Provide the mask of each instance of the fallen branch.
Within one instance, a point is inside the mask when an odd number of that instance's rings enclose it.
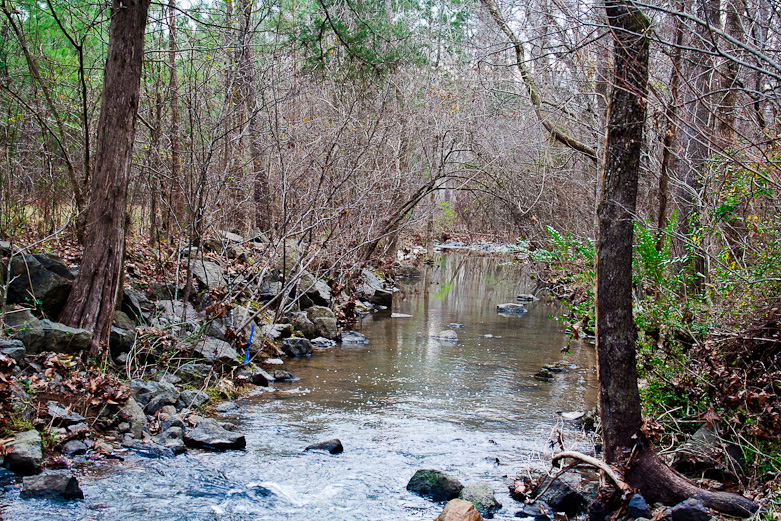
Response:
[[[579,460],[603,471],[616,485],[621,491],[628,491],[632,489],[624,480],[620,473],[615,469],[606,463],[600,460],[575,451],[565,451],[555,455],[552,459],[552,464],[561,459],[569,458]]]

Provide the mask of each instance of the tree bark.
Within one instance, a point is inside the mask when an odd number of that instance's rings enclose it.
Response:
[[[648,21],[633,2],[611,0],[606,3],[608,22],[614,37],[614,85],[609,106],[607,136],[601,179],[601,196],[597,211],[599,223],[597,247],[596,339],[600,388],[600,411],[603,428],[605,462],[623,470],[626,483],[642,493],[649,502],[674,503],[690,497],[698,497],[707,506],[732,515],[748,517],[758,506],[739,495],[702,491],[661,462],[642,431],[641,404],[637,384],[636,351],[636,332],[632,309],[632,261],[633,223],[637,198],[648,76]]]
[[[97,352],[101,343],[108,341],[119,284],[125,234],[125,212],[127,200],[127,190],[139,100],[145,29],[150,0],[113,0],[112,5],[104,83],[98,127],[94,170],[90,182],[90,194],[85,233],[85,246],[81,266],[61,318],[68,325],[93,331],[92,352]]]

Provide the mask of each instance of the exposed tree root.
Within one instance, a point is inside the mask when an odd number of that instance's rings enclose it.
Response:
[[[689,480],[663,463],[653,450],[646,444],[636,453],[624,475],[603,461],[574,451],[565,451],[552,457],[553,462],[567,458],[576,459],[601,470],[623,491],[635,489],[640,491],[649,503],[658,502],[668,505],[672,505],[689,498],[698,499],[707,507],[727,515],[745,518],[750,516],[760,508],[756,503],[738,494],[710,491],[699,488]]]

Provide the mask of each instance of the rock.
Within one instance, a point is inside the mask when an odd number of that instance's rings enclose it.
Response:
[[[129,423],[131,436],[136,439],[141,439],[143,436],[143,430],[148,426],[148,421],[144,412],[134,398],[130,397],[120,411],[120,417]]]
[[[370,302],[376,305],[384,306],[390,308],[392,307],[392,293],[384,289],[384,281],[378,276],[366,268],[362,270],[362,275],[364,279],[364,284],[359,290]]]
[[[734,475],[734,469],[740,468],[740,462],[741,457],[740,450],[733,447],[721,440],[713,430],[704,426],[699,429],[674,452],[671,467],[676,470],[685,474],[702,474],[707,471],[716,471],[716,475],[723,474]]]
[[[431,338],[438,340],[450,342],[458,342],[458,336],[456,332],[452,330],[443,330],[436,335]]]
[[[167,383],[174,385],[178,384],[182,381],[180,377],[168,372],[159,373],[156,377],[158,382]]]
[[[296,379],[291,373],[285,370],[280,370],[278,369],[274,371],[274,381],[288,381]]]
[[[4,319],[5,326],[13,333],[31,327],[35,327],[39,324],[39,320],[33,315],[29,309],[10,309],[6,311]]]
[[[217,264],[211,261],[199,260],[195,260],[192,264],[192,275],[199,283],[203,289],[225,289],[226,283],[223,273],[223,269]]]
[[[62,453],[67,456],[72,456],[84,454],[87,452],[87,446],[83,441],[79,440],[73,439],[64,444],[62,448]]]
[[[312,346],[309,340],[302,338],[295,338],[288,338],[283,341],[281,348],[286,355],[290,357],[299,357],[312,355]]]
[[[26,349],[22,341],[17,339],[2,339],[0,342],[0,352],[15,361],[17,365],[21,365],[23,363],[26,353]]]
[[[289,239],[277,245],[276,250],[277,258],[275,266],[277,271],[286,276],[295,268],[296,268],[301,258],[301,253],[296,240]]]
[[[157,302],[181,298],[183,292],[176,282],[172,281],[158,282],[152,281],[148,284],[147,293],[152,299],[156,301],[153,305],[157,306]]]
[[[123,353],[129,353],[136,339],[136,333],[134,330],[122,329],[116,326],[112,326],[109,341],[109,347],[112,357],[116,358]]]
[[[182,426],[171,426],[158,435],[153,438],[154,442],[171,450],[175,455],[186,452],[186,447],[183,440],[184,436]]]
[[[306,310],[306,315],[309,320],[314,322],[315,319],[322,318],[330,318],[335,319],[336,317],[334,313],[330,308],[322,306],[312,306]]]
[[[203,240],[201,244],[202,249],[207,252],[211,252],[222,253],[223,245],[221,240],[214,237],[210,237]]]
[[[492,486],[486,483],[473,483],[465,486],[459,494],[459,498],[469,502],[473,504],[480,514],[484,514],[488,517],[493,517],[494,513],[503,507],[497,500]]]
[[[337,339],[339,334],[337,322],[335,318],[321,317],[311,320],[315,325],[317,335],[330,339]]]
[[[234,402],[228,401],[219,404],[213,409],[217,412],[223,412],[221,413],[233,411],[240,407]]]
[[[395,276],[401,278],[421,278],[421,273],[419,269],[412,265],[403,265],[395,270]]]
[[[130,439],[122,442],[124,446],[132,449],[140,456],[152,459],[167,459],[175,457],[174,451],[170,448],[156,443],[149,443]]]
[[[209,418],[202,420],[202,421],[183,438],[187,446],[212,450],[220,451],[232,449],[242,449],[246,447],[246,441],[244,436],[238,433],[231,432],[226,430],[218,424],[216,420]]]
[[[454,499],[448,502],[440,515],[434,521],[482,521],[483,519],[476,507],[471,502],[461,499]]]
[[[216,362],[225,366],[234,367],[240,365],[237,352],[231,345],[226,342],[209,337],[205,337],[200,341],[192,346],[193,352],[201,356],[211,362]]]
[[[273,340],[277,340],[290,337],[294,332],[294,326],[291,324],[270,324],[262,326],[261,333],[268,338]]]
[[[341,342],[344,344],[369,344],[368,338],[363,334],[359,332],[349,330],[341,332]]]
[[[573,516],[578,513],[586,506],[587,502],[580,493],[567,483],[560,479],[556,479],[551,482],[551,477],[544,477],[534,494],[540,494],[536,491],[547,489],[537,498],[547,503],[554,512],[565,512],[569,516]]]
[[[172,392],[167,392],[167,391],[155,395],[147,404],[144,409],[148,415],[153,415],[161,411],[164,407],[175,405],[179,397],[178,391]]]
[[[176,409],[179,410],[186,408],[195,410],[200,408],[203,405],[208,402],[210,398],[208,394],[200,390],[187,389],[181,392],[175,404]]]
[[[43,457],[41,436],[36,429],[17,434],[16,438],[6,443],[5,447],[7,451],[5,455],[5,465],[12,471],[18,474],[28,475],[39,472]]]
[[[544,368],[542,368],[539,372],[534,374],[533,377],[537,379],[545,381],[549,381],[553,379],[553,375],[548,369]]]
[[[338,454],[344,451],[343,445],[339,439],[333,439],[321,442],[307,446],[304,450],[308,451],[312,450],[325,451],[331,454]]]
[[[253,365],[242,367],[236,372],[237,376],[241,378],[245,378],[252,384],[264,387],[268,387],[275,378],[262,369]]]
[[[452,329],[462,329],[465,327],[464,324],[460,323],[452,323],[448,324],[448,327]]]
[[[23,478],[23,487],[19,497],[24,499],[37,498],[53,498],[60,497],[64,499],[83,499],[84,495],[75,477],[62,474],[45,474],[47,475],[29,476]]]
[[[189,302],[185,304],[179,301],[167,300],[157,300],[154,304],[156,309],[160,311],[163,317],[175,322],[179,322],[185,319],[189,320],[202,318],[200,315]]]
[[[176,373],[182,380],[182,381],[195,387],[203,387],[206,381],[210,376],[212,372],[212,368],[210,365],[199,363],[190,363],[181,365]]]
[[[18,255],[11,258],[9,267],[7,259],[0,260],[0,285],[5,284],[5,276],[10,274],[10,282],[7,287],[6,304],[23,304],[41,307],[46,314],[51,317],[57,317],[63,309],[71,289],[71,281],[75,278],[67,266],[56,255],[48,254],[37,254],[35,255]]]
[[[37,354],[43,351],[50,351],[77,354],[89,349],[92,341],[92,333],[84,329],[72,328],[65,325],[47,320],[40,320],[36,324],[32,324],[14,334],[14,338],[22,341],[27,349],[28,354]]]
[[[515,517],[531,517],[539,521],[553,519],[553,514],[550,507],[543,501],[536,501],[536,503],[524,505],[523,509],[515,514]]]
[[[711,517],[710,511],[705,507],[701,501],[693,498],[690,498],[678,504],[672,508],[671,513],[672,521],[708,521]]]
[[[531,294],[520,294],[515,298],[520,302],[533,302],[540,299]]]
[[[150,313],[154,310],[154,306],[144,294],[132,289],[126,289],[123,293],[121,307],[121,311],[125,313],[135,324],[148,324],[144,313]]]
[[[307,297],[311,301],[313,305],[324,306],[328,306],[332,299],[330,288],[324,280],[318,278],[306,271],[302,271],[300,275],[298,286],[299,292]]]
[[[634,494],[628,503],[627,512],[632,518],[652,518],[652,512],[644,497],[639,494]]]
[[[117,309],[114,313],[112,324],[113,325],[121,329],[130,330],[134,330],[136,323],[124,312]]]
[[[101,440],[94,444],[93,449],[97,452],[104,454],[111,454],[115,448],[111,444]]]
[[[323,337],[317,337],[311,340],[312,345],[317,347],[321,349],[325,349],[330,348],[336,346],[336,341]]]
[[[524,305],[519,303],[506,303],[497,305],[497,312],[501,314],[510,314],[519,315],[524,313],[527,311]]]
[[[235,233],[228,231],[221,230],[217,232],[218,237],[221,238],[223,243],[236,243],[240,244],[245,242],[244,237]]]
[[[161,423],[161,432],[164,432],[173,427],[186,428],[186,425],[182,417],[177,414],[167,416]]]
[[[292,314],[292,326],[302,334],[306,338],[311,339],[317,336],[316,328],[313,322],[308,317],[306,312],[297,312]]]
[[[47,414],[53,419],[53,423],[57,425],[64,425],[80,423],[86,419],[81,415],[70,411],[53,401],[49,401],[47,404]]]
[[[416,472],[407,484],[406,489],[411,492],[431,499],[435,501],[444,501],[456,498],[464,487],[456,478],[437,470],[421,469]]]

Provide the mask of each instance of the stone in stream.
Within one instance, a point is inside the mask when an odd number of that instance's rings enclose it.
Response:
[[[325,451],[331,454],[341,454],[344,450],[343,445],[339,439],[332,439],[322,442],[321,442],[307,446],[304,450],[305,451],[315,450],[320,451]]]
[[[83,499],[84,495],[79,486],[77,479],[71,475],[57,474],[48,474],[44,475],[30,476],[23,478],[23,486],[20,496],[23,499],[36,498],[55,498],[59,497],[65,499]]]
[[[453,499],[447,503],[442,512],[434,521],[482,521],[484,519],[476,508],[475,505],[468,501],[461,499]]]
[[[493,487],[487,483],[473,483],[465,486],[460,493],[459,498],[467,501],[473,504],[480,514],[484,514],[487,517],[493,517],[494,513],[503,507],[496,499]]]
[[[162,432],[153,438],[154,442],[171,450],[175,455],[186,452],[186,448],[183,439],[184,436],[182,427],[176,426],[172,426]]]
[[[521,294],[516,297],[516,299],[520,302],[533,302],[540,299],[531,294]]]
[[[350,330],[341,332],[341,340],[342,344],[368,344],[369,342],[368,338],[362,333]]]
[[[452,329],[462,329],[465,327],[464,324],[460,323],[452,323],[448,324],[448,327]]]
[[[406,489],[411,492],[438,502],[456,498],[464,487],[458,479],[443,472],[431,469],[421,469],[416,472],[407,484]]]
[[[527,311],[524,305],[519,303],[505,303],[497,305],[497,312],[501,314],[520,315]]]
[[[451,342],[458,342],[458,336],[456,332],[451,330],[443,330],[436,335],[432,337],[437,340]]]
[[[553,514],[550,507],[543,501],[535,501],[535,503],[524,505],[522,510],[516,513],[514,517],[531,517],[538,521],[543,521],[553,519]]]
[[[539,494],[538,499],[548,504],[553,511],[558,512],[564,512],[569,516],[574,516],[586,506],[587,502],[582,494],[560,478],[551,481],[551,477],[545,477],[537,488],[534,494]]]
[[[284,339],[281,348],[284,353],[289,357],[300,357],[312,355],[312,346],[310,340],[303,338],[294,337]]]
[[[244,436],[238,433],[232,432],[225,429],[215,420],[211,418],[204,419],[184,437],[185,445],[192,447],[218,451],[237,449],[244,449],[246,446],[246,440]]]

